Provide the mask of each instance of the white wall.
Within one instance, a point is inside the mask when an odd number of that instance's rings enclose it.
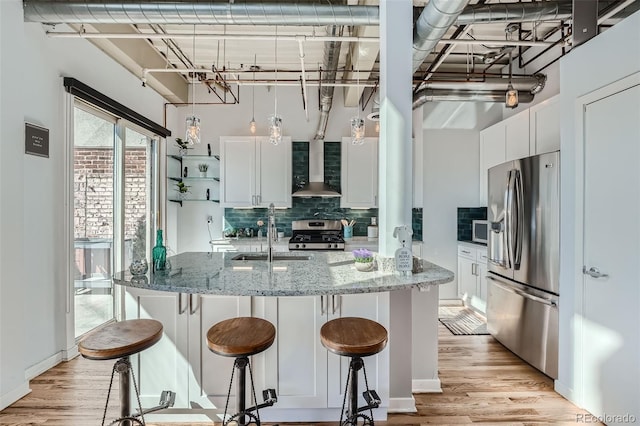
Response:
[[[559,61],[561,82],[560,102],[561,110],[567,112],[568,118],[563,120],[561,126],[561,191],[560,244],[561,248],[560,271],[560,323],[559,374],[556,383],[556,390],[579,405],[579,389],[575,388],[579,381],[578,374],[573,370],[579,355],[574,352],[574,342],[577,338],[572,327],[573,319],[578,314],[580,307],[576,305],[576,293],[581,276],[581,271],[575,268],[575,262],[581,258],[582,247],[575,247],[576,230],[574,226],[574,218],[581,207],[575,204],[575,194],[576,182],[583,178],[576,174],[576,160],[575,139],[576,135],[575,122],[575,108],[577,98],[634,73],[640,71],[640,33],[640,12],[637,12],[607,31],[575,49]]]
[[[423,254],[425,258],[452,271],[457,271],[457,207],[478,207],[479,145],[479,130],[501,120],[502,106],[497,104],[443,102],[424,105],[424,132],[423,171],[424,175],[423,244]],[[440,299],[450,299],[457,298],[457,276],[453,282],[440,286]]]
[[[65,219],[64,190],[63,90],[61,76],[74,77],[162,125],[164,100],[153,91],[142,88],[139,80],[85,40],[47,39],[40,24],[23,24],[21,0],[0,1],[1,54],[1,112],[0,116],[1,142],[0,200],[1,207],[0,228],[0,308],[2,319],[0,326],[0,394],[2,398],[0,408],[16,399],[25,383],[25,370],[37,371],[60,358],[60,353],[67,348],[66,322],[67,308],[67,284],[65,280],[65,253],[63,225]],[[42,158],[24,154],[24,124],[25,120],[50,129],[50,157]]]

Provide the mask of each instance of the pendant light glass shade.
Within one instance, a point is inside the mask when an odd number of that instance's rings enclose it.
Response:
[[[505,106],[508,108],[515,108],[517,107],[519,102],[518,99],[518,94],[517,90],[514,89],[511,83],[509,83],[507,89],[505,99]]]
[[[351,130],[352,144],[357,145],[361,145],[364,143],[365,131],[365,123],[363,118],[357,117],[353,117],[351,120]]]
[[[254,118],[252,116],[252,119],[249,124],[249,127],[251,134],[255,134],[256,132],[256,122]]]
[[[277,145],[281,142],[282,136],[282,118],[278,116],[274,115],[269,117],[269,122],[270,136],[269,140],[273,145]]]
[[[189,145],[198,144],[200,143],[200,120],[197,116],[193,115],[186,118],[186,140]]]

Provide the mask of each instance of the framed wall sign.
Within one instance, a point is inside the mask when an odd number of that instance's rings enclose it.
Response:
[[[49,158],[49,129],[44,128],[30,123],[25,123],[25,152],[24,153]]]

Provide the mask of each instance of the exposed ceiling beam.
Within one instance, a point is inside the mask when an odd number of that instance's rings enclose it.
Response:
[[[166,61],[153,46],[143,39],[92,39],[91,42],[135,75],[142,78],[144,69],[166,67]],[[182,76],[176,73],[162,73],[164,74],[147,75],[146,84],[170,102],[188,102],[188,84]],[[89,25],[85,24],[84,28],[89,31],[113,33],[129,33],[135,31],[133,26],[126,24],[111,24]],[[77,27],[73,29],[80,30]]]

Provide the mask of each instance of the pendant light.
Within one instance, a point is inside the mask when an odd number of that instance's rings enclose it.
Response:
[[[364,119],[360,118],[360,104],[359,81],[359,73],[357,73],[356,93],[358,98],[357,111],[357,116],[352,118],[351,119],[351,129],[352,145],[360,145],[364,144],[365,130],[365,124]],[[352,70],[353,73],[353,67]]]
[[[282,118],[277,115],[277,48],[277,25],[275,28],[275,77],[274,100],[274,113],[269,119],[269,123],[270,135],[269,140],[273,145],[277,145],[281,142],[282,136]]]
[[[509,54],[509,81],[506,92],[505,97],[505,106],[512,109],[517,107],[519,102],[518,99],[518,92],[514,88],[512,84],[512,56],[513,46],[510,47]],[[512,23],[507,26],[505,30],[507,40],[512,40],[514,32],[518,30],[518,25]]]
[[[255,118],[255,78],[256,60],[257,56],[258,55],[254,54],[253,78],[252,93],[252,118],[249,124],[249,128],[252,135],[256,133],[256,122],[254,116]]]
[[[186,118],[186,140],[189,145],[200,144],[200,118],[195,115],[195,84],[194,80],[197,78],[196,67],[195,52],[196,28],[194,24],[194,26],[192,56],[192,82],[191,80],[192,87],[192,115]]]

